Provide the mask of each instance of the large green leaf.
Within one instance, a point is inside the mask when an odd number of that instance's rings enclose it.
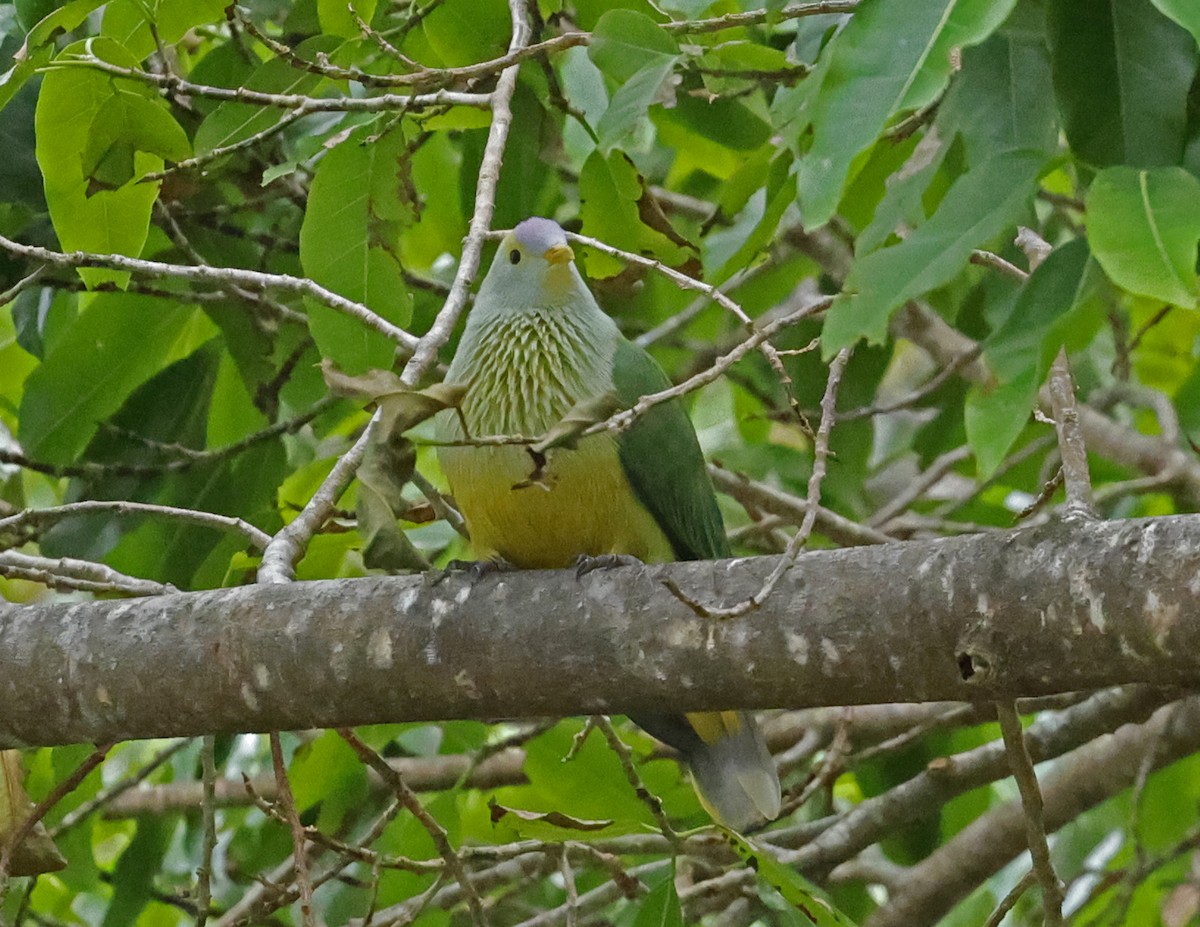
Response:
[[[984,343],[984,351],[990,370],[1002,381],[1012,380],[1029,368],[1034,368],[1037,382],[1043,379],[1060,347],[1078,348],[1089,342],[1104,319],[1105,304],[1099,293],[1105,279],[1090,254],[1086,241],[1078,238],[1057,249],[1036,269],[1025,284],[1012,312]]]
[[[633,927],[684,927],[684,917],[674,878],[674,870],[672,866],[672,871],[644,898],[633,922]]]
[[[54,343],[53,349],[27,381],[22,399],[20,440],[32,457],[58,463],[72,462],[93,437],[100,423],[116,411],[131,392],[156,372],[188,354],[216,332],[211,322],[194,306],[123,294],[98,294],[69,330]]]
[[[828,356],[864,337],[873,342],[882,341],[892,312],[904,302],[945,284],[966,265],[973,251],[1015,223],[1026,209],[1045,158],[1040,153],[1020,151],[1000,154],[959,178],[947,193],[934,216],[897,245],[876,251],[859,260],[849,273],[843,293],[831,309],[822,335],[823,352]]]
[[[138,256],[146,239],[152,207],[158,191],[158,183],[127,182],[114,189],[95,190],[86,167],[95,124],[112,104],[114,90],[145,98],[148,105],[162,107],[155,93],[143,85],[110,77],[92,69],[73,67],[51,70],[43,80],[36,112],[37,158],[43,174],[46,200],[62,249]],[[162,157],[137,148],[147,142],[135,135],[116,143],[132,163],[131,176],[162,168]],[[71,45],[62,55],[93,53],[127,67],[138,63],[109,39]],[[128,273],[97,269],[81,269],[79,273],[90,286],[107,280],[125,284]],[[178,135],[170,143],[153,145],[182,151]],[[132,122],[123,125],[132,131]],[[114,177],[119,181],[123,168]],[[155,134],[170,135],[157,129]]]
[[[608,153],[646,113],[659,96],[661,88],[672,74],[679,57],[679,48],[675,40],[648,17],[635,11],[618,9],[604,14],[598,23],[587,53],[599,69],[618,83],[607,109],[601,117],[596,128],[602,150]]]
[[[985,358],[1000,385],[973,388],[966,401],[965,417],[968,442],[974,450],[980,473],[985,476],[995,471],[1027,423],[1040,387],[1059,349],[1076,350],[1089,343],[1104,323],[1108,303],[1101,297],[1107,282],[1094,261],[1085,241],[1077,239],[1054,251],[1032,274],[1025,284],[1010,315],[984,343]]]
[[[597,151],[592,154],[585,163],[579,180],[580,212],[586,234],[635,253],[648,253],[672,266],[687,259],[689,252],[641,221],[638,205],[643,195],[642,179],[625,153],[616,150],[606,158]],[[587,248],[587,270],[591,277],[613,276],[624,268],[623,262]]]
[[[377,0],[354,0],[350,3],[345,0],[317,0],[317,7],[322,29],[327,33],[351,39],[360,38],[361,32],[354,15],[370,24],[377,5]],[[352,8],[355,15],[350,14]]]
[[[1188,92],[1196,73],[1198,56],[1196,40],[1181,27],[1160,14],[1150,0],[1051,0],[1047,11],[1055,91],[1070,146],[1084,160],[1097,166],[1124,164],[1141,167],[1178,164],[1182,155]]]
[[[1190,0],[1152,0],[1155,6],[1164,14],[1188,30],[1196,40],[1200,44],[1200,6]]]
[[[809,115],[813,132],[812,146],[800,163],[798,178],[799,201],[806,228],[822,226],[833,214],[855,158],[876,139],[893,113],[926,105],[940,93],[951,73],[950,50],[980,42],[1002,22],[1016,0],[948,0],[911,4],[867,0],[861,4],[835,44]]]
[[[1200,181],[1181,168],[1156,168],[1142,171],[1127,167],[1112,167],[1098,174],[1087,195],[1088,236],[1093,251],[1110,279],[1128,291],[1194,309],[1200,296],[1196,273],[1197,245],[1200,240]]]
[[[178,162],[188,157],[191,149],[187,136],[171,114],[157,99],[150,99],[139,93],[116,89],[97,111],[89,131],[82,157],[83,174],[89,179],[89,191],[96,186],[112,189],[122,186],[134,178],[137,152],[145,152]]]
[[[300,237],[300,256],[306,275],[347,298],[367,304],[373,311],[399,326],[407,325],[411,312],[411,298],[394,254],[400,227],[410,218],[410,207],[401,200],[396,180],[406,143],[402,132],[395,130],[373,140],[349,139],[327,154],[318,166],[310,192]],[[324,306],[309,302],[310,329],[323,355],[336,361],[348,373],[359,373],[372,367],[391,368],[396,343],[358,321]]]
[[[1050,63],[1044,36],[1005,28],[981,44],[963,51],[961,70],[939,111],[937,124],[942,132],[958,131],[965,139],[968,157],[976,162],[998,151],[1023,148],[1052,152],[1057,141],[1058,130],[1055,100],[1044,91],[1050,80]]]
[[[646,68],[664,65],[674,61],[680,53],[677,41],[646,15],[632,10],[616,9],[605,13],[597,23],[588,51],[589,56],[600,70],[620,83],[627,82]]]
[[[155,878],[162,865],[177,823],[169,819],[147,817],[139,820],[134,838],[122,853],[113,875],[113,894],[102,922],[102,927],[132,927],[147,904],[154,898]]]

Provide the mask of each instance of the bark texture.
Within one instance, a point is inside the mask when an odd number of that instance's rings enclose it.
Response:
[[[776,560],[761,558],[595,571],[579,579],[571,571],[506,573],[482,578],[438,574],[246,587],[118,601],[0,607],[0,747],[416,720],[679,710],[1010,698],[1137,682],[1168,686],[1200,686],[1200,515],[1103,523],[1058,521],[1034,529],[813,553],[802,556],[765,604],[746,618],[722,623],[700,616],[663,586],[666,574],[698,601],[730,605],[756,592]]]

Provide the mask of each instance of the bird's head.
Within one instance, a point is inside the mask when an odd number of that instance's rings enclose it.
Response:
[[[521,222],[504,237],[485,280],[485,285],[491,292],[509,301],[511,306],[541,307],[561,305],[571,302],[577,290],[583,287],[574,265],[574,254],[561,227],[552,220],[533,216]]]

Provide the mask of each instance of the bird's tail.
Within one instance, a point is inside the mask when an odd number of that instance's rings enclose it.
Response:
[[[654,736],[679,750],[691,770],[694,784],[702,804],[717,821],[735,830],[742,831],[777,817],[781,806],[781,792],[776,768],[753,716],[746,712],[727,711],[669,716],[636,716],[632,719]]]

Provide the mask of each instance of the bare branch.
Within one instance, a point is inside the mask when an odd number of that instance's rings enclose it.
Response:
[[[55,267],[75,268],[84,267],[109,268],[141,275],[176,278],[225,286],[242,286],[254,289],[277,289],[304,295],[336,311],[354,318],[408,350],[416,348],[418,339],[379,316],[363,304],[344,298],[309,279],[283,274],[272,274],[239,268],[217,267],[206,265],[180,265],[129,257],[117,254],[96,254],[85,252],[62,253],[31,245],[24,245],[0,235],[0,247],[14,255]]]

